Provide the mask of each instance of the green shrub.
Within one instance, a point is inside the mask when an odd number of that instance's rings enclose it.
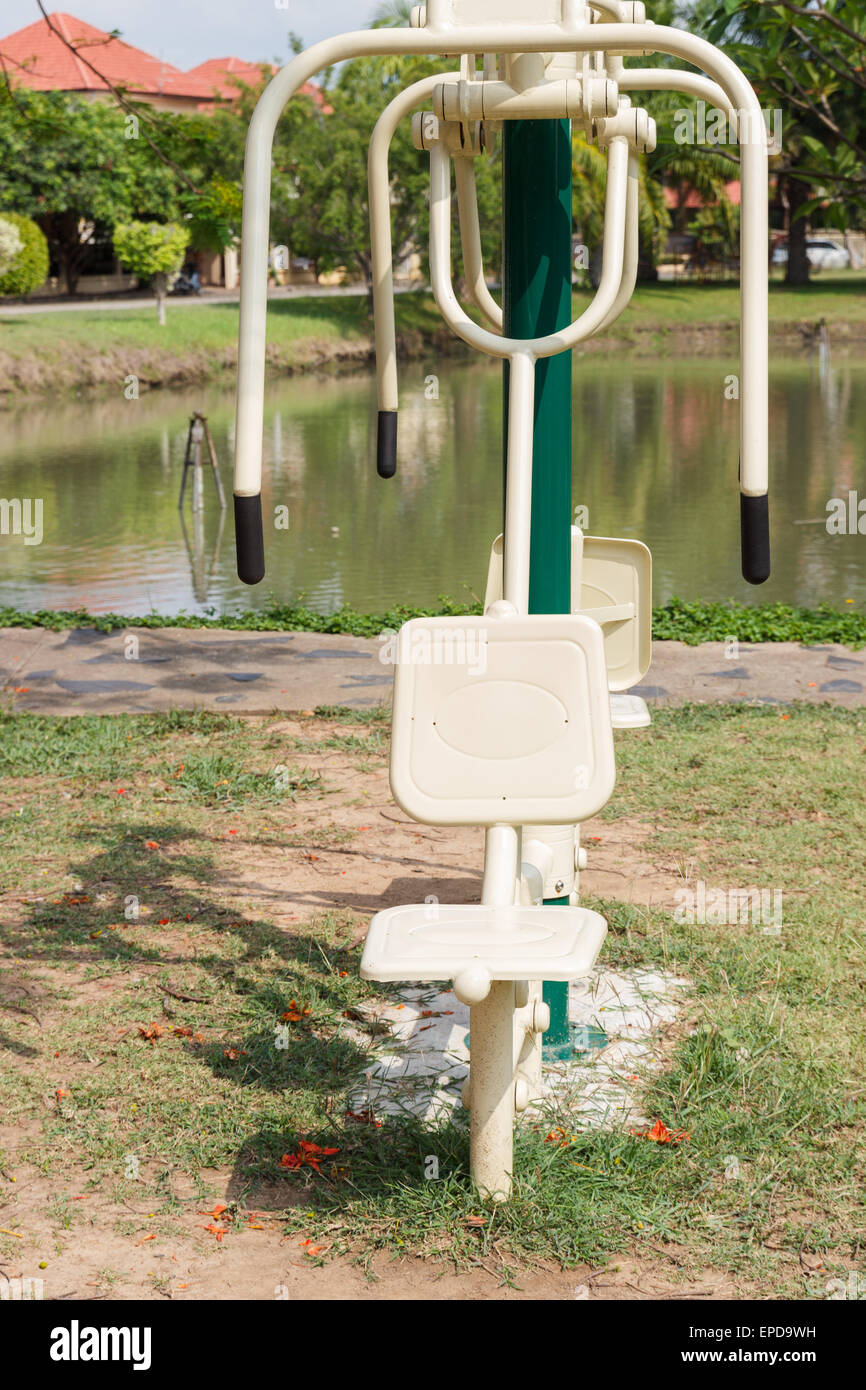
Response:
[[[133,221],[115,226],[113,234],[113,241],[116,254],[127,270],[142,280],[148,281],[157,275],[171,275],[180,270],[189,238],[189,228],[173,223],[162,224],[151,222]]]
[[[31,293],[45,282],[49,269],[49,253],[46,238],[36,223],[28,217],[12,212],[4,212],[0,213],[0,220],[14,228],[19,235],[22,245],[11,266],[0,278],[0,295],[26,295]]]

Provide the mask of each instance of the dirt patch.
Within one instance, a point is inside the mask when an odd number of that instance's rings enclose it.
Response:
[[[319,800],[304,803],[296,820],[282,823],[265,859],[257,847],[239,844],[218,874],[219,885],[247,909],[289,927],[316,910],[348,908],[359,915],[359,940],[363,940],[368,915],[383,908],[423,900],[434,895],[441,903],[478,903],[481,896],[483,833],[478,827],[431,827],[411,821],[391,799],[387,763],[369,769],[341,752],[303,753],[304,767],[322,776],[325,789]],[[672,908],[684,882],[682,866],[650,855],[646,848],[654,828],[640,817],[622,817],[613,822],[590,820],[582,828],[582,842],[589,860],[580,877],[582,894],[650,907]],[[297,739],[310,726],[287,719],[270,726],[274,734]]]
[[[290,1017],[278,995],[286,973],[280,960],[265,983],[253,978],[262,958],[237,916],[275,925],[275,945],[305,933],[321,913],[347,917],[357,945],[374,910],[434,896],[446,904],[480,899],[483,838],[480,829],[424,827],[409,820],[390,799],[385,739],[363,726],[300,717],[267,721],[267,737],[292,764],[323,780],[302,797],[256,810],[254,832],[237,834],[243,816],[215,810],[202,834],[217,851],[212,878],[193,878],[195,844],[176,800],[167,816],[185,826],[153,871],[155,887],[146,891],[140,941],[117,970],[110,925],[92,930],[84,908],[79,936],[67,935],[53,957],[28,961],[27,910],[67,892],[58,857],[39,892],[10,894],[1,907],[10,942],[0,980],[0,1029],[8,1046],[6,1071],[17,1078],[0,1138],[0,1277],[42,1278],[46,1298],[470,1300],[729,1299],[753,1292],[734,1272],[695,1265],[683,1249],[641,1239],[606,1265],[563,1270],[547,1258],[516,1269],[494,1252],[461,1272],[437,1250],[430,1258],[333,1253],[327,1229],[311,1248],[305,1230],[287,1231],[287,1221],[311,1221],[309,1188],[280,1178],[280,1146],[266,1174],[247,1181],[243,1151],[233,1167],[216,1158],[182,1165],[167,1141],[151,1151],[139,1143],[135,1109],[145,1112],[150,1093],[172,1093],[201,1120],[180,1120],[199,1142],[220,1104],[224,1116],[239,1103],[258,1024],[224,1022],[220,980],[250,959],[239,985],[242,999],[273,988],[271,1018]],[[654,824],[636,816],[588,823],[582,830],[590,865],[582,876],[581,893],[647,907],[671,906],[684,877],[681,867],[649,851]],[[125,883],[116,863],[98,858],[91,880],[83,870],[82,904],[122,901]],[[217,930],[236,935],[203,989],[181,983],[217,950]],[[229,919],[197,938],[193,918],[196,894]],[[141,1151],[142,1194],[124,1172],[128,1148]],[[169,1072],[173,1049],[201,1058],[196,1092],[181,1057]],[[235,1152],[246,1149],[258,1136],[258,1119],[231,1137]],[[111,1135],[117,1145],[110,1174],[97,1169],[103,1139]],[[287,1083],[278,1081],[276,1120],[267,1120],[282,1136]],[[167,789],[155,776],[147,783],[154,807],[166,809]],[[180,895],[175,922],[159,894],[170,887]],[[152,1045],[142,1031],[159,1019],[162,1041]],[[353,1045],[349,1028],[341,1022],[337,1047]],[[51,1040],[61,1019],[70,1029],[65,1042]],[[201,1012],[182,1002],[204,992]],[[98,1092],[98,1080],[115,1066],[117,1075]],[[338,974],[355,977],[354,953]],[[150,935],[163,912],[169,932]],[[796,1270],[796,1259],[779,1252],[779,1263]],[[299,1050],[307,1023],[296,1017]],[[91,1034],[80,1020],[102,1020]],[[206,1037],[188,1037],[200,1025]]]
[[[495,1254],[462,1272],[440,1260],[378,1253],[371,1258],[339,1256],[329,1259],[325,1245],[311,1258],[305,1233],[284,1234],[278,1217],[266,1211],[246,1212],[238,1230],[213,1218],[214,1204],[192,1191],[190,1182],[175,1174],[171,1183],[179,1210],[167,1231],[164,1217],[155,1219],[146,1205],[115,1201],[87,1190],[87,1172],[68,1173],[61,1184],[24,1167],[17,1172],[14,1196],[6,1196],[0,1215],[5,1226],[23,1235],[21,1254],[0,1261],[0,1279],[42,1279],[44,1299],[289,1300],[472,1300],[476,1301],[688,1299],[715,1300],[749,1296],[747,1290],[726,1271],[689,1268],[680,1250],[657,1247],[646,1256],[617,1258],[605,1267],[584,1266],[564,1271],[552,1261],[540,1261],[519,1270]],[[0,1140],[7,1152],[14,1143],[26,1144],[25,1133],[0,1129]],[[209,1186],[218,1185],[223,1174],[210,1173]],[[228,1226],[221,1238],[207,1227]]]

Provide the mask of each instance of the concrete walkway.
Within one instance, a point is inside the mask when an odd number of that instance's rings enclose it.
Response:
[[[0,318],[28,316],[37,314],[88,311],[119,311],[145,308],[156,309],[157,299],[145,293],[94,298],[43,300],[2,305]],[[357,284],[332,286],[306,285],[268,287],[268,301],[279,300],[342,298],[360,297],[369,293],[365,284]],[[239,290],[206,288],[198,295],[170,295],[170,308],[205,306],[239,302]],[[395,294],[407,293],[427,285],[395,285]]]
[[[132,629],[105,634],[89,628],[56,633],[40,629],[0,629],[0,687],[6,707],[56,714],[144,712],[181,708],[227,709],[239,713],[268,713],[275,710],[308,710],[323,704],[369,707],[390,699],[392,668],[379,661],[380,644],[377,640],[311,633],[263,633],[192,629]],[[804,647],[794,643],[743,644],[733,660],[720,642],[690,648],[679,642],[654,642],[652,667],[643,684],[633,689],[652,705],[691,702],[728,702],[785,703],[796,699],[850,706],[866,705],[866,653],[832,645]]]

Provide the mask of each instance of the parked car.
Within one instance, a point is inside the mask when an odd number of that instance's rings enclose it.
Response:
[[[810,265],[817,270],[830,269],[843,269],[849,267],[851,260],[849,250],[830,240],[809,238],[806,243],[806,252]],[[788,243],[782,243],[774,249],[771,262],[775,265],[787,265],[788,255]]]

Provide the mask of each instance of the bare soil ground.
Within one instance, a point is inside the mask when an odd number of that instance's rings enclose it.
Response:
[[[320,1299],[324,1300],[719,1299],[774,1296],[770,1290],[724,1268],[709,1268],[683,1247],[645,1241],[604,1264],[563,1270],[554,1260],[535,1259],[518,1268],[495,1249],[461,1272],[442,1249],[429,1258],[359,1250],[335,1255],[319,1234],[312,1250],[305,1229],[286,1230],[286,1203],[304,1208],[306,1186],[258,1181],[244,1190],[236,1166],[201,1167],[193,1181],[182,1164],[166,1161],[159,1212],[126,1184],[103,1182],[94,1189],[89,1162],[70,1145],[63,1148],[62,1176],[43,1159],[47,1123],[62,1115],[65,1093],[116,1055],[116,1044],[94,1038],[92,1052],[56,1053],[56,1079],[43,1088],[40,1113],[0,1122],[0,1278],[40,1277],[50,1299]],[[236,833],[242,816],[215,814],[207,835],[216,852],[210,881],[197,887],[233,915],[265,920],[287,936],[302,930],[319,913],[335,913],[347,924],[343,947],[356,957],[371,913],[380,907],[435,896],[442,902],[477,902],[480,892],[481,831],[430,828],[410,822],[391,800],[385,754],[326,745],[347,731],[337,723],[290,718],[267,721],[269,740],[301,749],[304,770],[323,779],[320,791],[260,814],[254,833]],[[9,895],[1,906],[10,944],[0,962],[0,1027],[13,1070],[24,1078],[55,1028],[86,1011],[123,1003],[139,985],[159,1000],[166,963],[179,973],[206,948],[181,921],[155,959],[143,952],[123,973],[102,973],[71,947],[53,963],[26,958],[27,894]],[[581,880],[581,893],[650,908],[671,907],[688,867],[647,849],[654,828],[650,818],[627,814],[587,824],[582,832],[590,863]],[[116,1098],[117,1121],[155,1081],[156,1054],[143,1042],[139,1071],[125,1073],[127,1094]],[[801,1251],[803,1277],[822,1277],[822,1257]],[[44,854],[52,889],[62,869]],[[172,1000],[163,998],[165,1030],[171,1032]],[[180,839],[173,847],[182,860],[186,847]],[[210,1121],[204,1097],[201,1126]]]

